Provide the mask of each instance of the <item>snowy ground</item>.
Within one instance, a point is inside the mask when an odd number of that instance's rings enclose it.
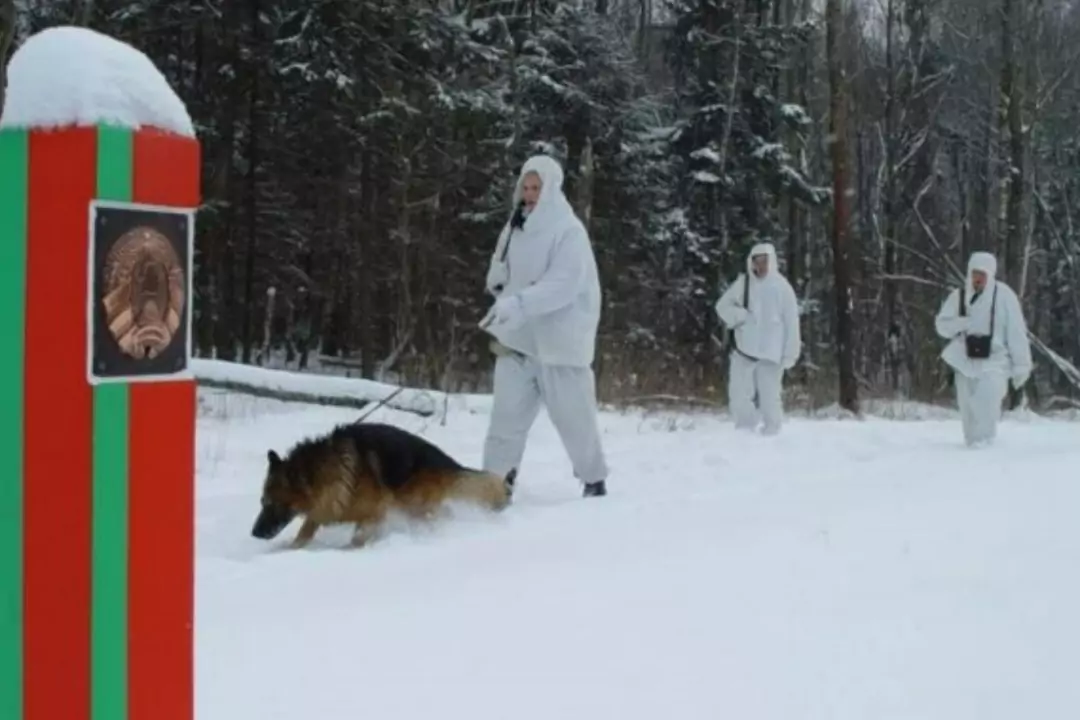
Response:
[[[369,550],[339,551],[348,533],[326,533],[311,550],[283,553],[250,538],[266,451],[356,417],[356,411],[314,408],[206,392],[198,433],[196,639],[197,720],[414,720],[710,719],[753,720],[1048,720],[1080,717],[1080,578],[1080,423],[1006,421],[997,446],[975,452],[962,447],[956,420],[915,422],[794,420],[777,439],[736,434],[727,422],[706,416],[605,414],[601,420],[613,470],[609,498],[582,500],[547,416],[538,419],[523,468],[516,505],[499,517],[464,512],[434,528],[403,527]],[[471,399],[449,413],[447,424],[383,410],[372,416],[419,431],[467,463],[478,464],[486,419],[483,399]],[[296,523],[278,541],[294,536]]]

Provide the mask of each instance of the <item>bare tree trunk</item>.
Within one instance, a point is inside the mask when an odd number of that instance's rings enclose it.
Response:
[[[245,264],[244,306],[242,313],[241,343],[242,363],[246,364],[250,362],[253,341],[254,279],[256,268],[256,249],[258,242],[258,171],[261,160],[259,140],[261,129],[258,124],[259,114],[258,104],[260,87],[259,81],[261,56],[260,27],[260,3],[256,0],[251,4],[252,44],[248,139],[247,206],[247,242]]]
[[[595,173],[595,165],[593,153],[593,144],[591,138],[586,137],[579,164],[579,180],[576,195],[578,213],[587,230],[589,229],[591,223],[593,208]]]
[[[1004,185],[1006,210],[1000,254],[1005,271],[999,274],[1004,276],[1008,284],[1022,293],[1021,265],[1020,258],[1024,243],[1024,229],[1023,212],[1025,177],[1024,131],[1022,126],[1023,90],[1018,59],[1017,37],[1020,33],[1020,3],[1015,0],[1002,0],[1002,31],[1001,110],[1009,139],[1007,165],[1004,175]],[[1022,389],[1013,388],[1010,383],[1008,406],[1011,411],[1022,403]]]
[[[358,342],[360,348],[362,377],[370,379],[374,378],[376,370],[376,353],[373,329],[373,315],[374,303],[371,278],[372,272],[370,265],[374,260],[370,240],[373,230],[369,219],[377,216],[377,197],[373,167],[374,160],[371,150],[365,147],[361,150],[360,161],[360,202],[356,220],[357,234],[356,240],[357,260],[356,274],[359,295]]]
[[[637,43],[638,43],[637,51],[639,59],[645,60],[648,52],[648,42],[649,31],[652,25],[652,0],[639,0],[639,15]]]
[[[94,0],[78,0],[76,3],[76,8],[73,14],[72,24],[84,27],[90,27],[92,19],[94,14],[95,4]]]
[[[14,39],[16,27],[16,16],[14,0],[0,0],[0,114],[2,114],[6,94],[7,76],[7,58]]]
[[[807,214],[797,200],[788,198],[788,274],[799,298],[804,299],[807,288],[808,269],[807,265],[808,231]],[[786,96],[798,98],[798,103],[805,108],[809,107],[808,87],[815,53],[805,47],[798,50],[798,62],[788,69],[787,74],[788,87]],[[786,0],[786,25],[792,25],[806,20],[810,0],[804,0],[797,11],[795,7],[796,0]],[[806,152],[800,149],[800,171],[806,171]]]
[[[271,351],[272,337],[272,330],[276,292],[276,288],[272,286],[266,290],[267,297],[265,314],[263,326],[263,337],[262,344],[256,358],[256,364],[262,365],[266,365]]]
[[[886,277],[883,284],[885,309],[886,350],[889,363],[890,386],[894,393],[899,392],[901,360],[903,355],[901,327],[898,316],[900,287],[896,278],[899,273],[896,231],[897,227],[896,176],[898,131],[896,114],[897,74],[895,44],[895,0],[888,0],[886,7],[886,96],[884,115],[884,175],[882,225],[881,231],[884,241],[884,270]]]
[[[215,358],[235,361],[237,346],[237,283],[238,277],[236,248],[240,224],[240,209],[236,200],[239,175],[235,168],[235,159],[240,152],[239,127],[244,97],[238,78],[229,78],[224,82],[228,97],[236,99],[219,108],[221,140],[214,149],[207,148],[207,155],[210,160],[207,180],[208,196],[226,200],[222,213],[220,230],[204,239],[208,246],[207,265],[212,291],[208,293],[204,310],[210,317],[209,333],[213,344]],[[241,64],[243,55],[242,41],[235,33],[228,33],[223,47],[206,61],[211,65],[222,63]],[[226,26],[239,24],[241,20],[239,3],[225,5],[223,20]]]
[[[1025,175],[1024,131],[1022,126],[1023,84],[1020,79],[1016,38],[1020,31],[1019,24],[1020,3],[1016,0],[1003,0],[1002,13],[1002,45],[1003,61],[1001,73],[1001,106],[1009,138],[1008,166],[1005,171],[1006,211],[1002,245],[1000,249],[1006,282],[1016,289],[1020,275],[1019,257],[1023,243],[1023,214]]]
[[[842,408],[853,413],[859,414],[858,387],[854,370],[853,323],[853,295],[848,241],[850,203],[849,192],[850,184],[847,139],[847,80],[844,72],[840,37],[843,20],[840,0],[827,0],[826,10],[827,36],[826,58],[828,69],[830,102],[829,143],[831,148],[834,208],[832,230],[832,247],[837,319],[837,355],[839,374],[839,403]]]
[[[399,359],[408,349],[417,331],[414,269],[417,264],[417,242],[412,233],[412,210],[413,204],[410,200],[410,191],[414,182],[412,158],[422,145],[422,141],[411,153],[402,154],[403,174],[400,180],[400,190],[397,197],[397,230],[393,237],[399,249],[398,299],[395,316],[393,346],[389,353],[380,363],[375,378],[381,381],[387,373],[393,370]]]

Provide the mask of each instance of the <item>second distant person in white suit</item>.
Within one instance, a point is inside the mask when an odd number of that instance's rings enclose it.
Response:
[[[763,420],[763,433],[771,435],[779,432],[783,421],[782,384],[784,372],[794,366],[801,353],[801,332],[797,299],[793,288],[777,267],[775,247],[770,243],[759,243],[752,248],[747,258],[747,271],[732,284],[716,303],[715,310],[720,319],[733,333],[734,346],[731,352],[728,389],[730,407],[737,429],[755,430]]]

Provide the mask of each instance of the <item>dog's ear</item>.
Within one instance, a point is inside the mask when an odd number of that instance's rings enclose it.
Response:
[[[272,449],[268,451],[267,456],[268,462],[271,469],[272,469],[282,463],[280,456]]]

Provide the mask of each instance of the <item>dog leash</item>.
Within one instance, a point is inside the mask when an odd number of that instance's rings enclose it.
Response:
[[[360,424],[368,417],[377,410],[403,391],[404,387],[400,387],[376,403],[375,406],[365,412],[361,417],[356,420],[354,424]]]
[[[378,401],[374,406],[364,412],[353,424],[360,424],[367,418],[380,408],[387,404],[391,400],[407,388],[399,387]],[[468,330],[464,340],[462,344],[466,344],[472,341],[473,337],[481,331],[480,327]]]
[[[506,242],[502,248],[500,260],[504,262],[514,230],[522,228],[524,223],[524,201],[521,201],[512,216]],[[355,421],[356,425],[360,423],[404,390],[404,387],[400,387],[379,401],[375,406],[368,410]],[[494,319],[490,312],[479,322],[479,327],[471,329],[466,336],[465,343],[471,341],[473,336],[482,330],[486,330]]]

